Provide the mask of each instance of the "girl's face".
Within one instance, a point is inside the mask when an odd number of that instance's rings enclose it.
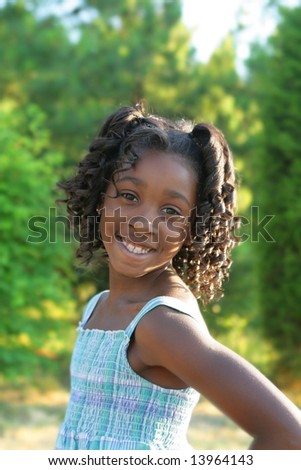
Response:
[[[118,172],[115,178],[115,185],[111,182],[107,189],[102,207],[100,229],[101,236],[110,261],[110,268],[125,276],[136,278],[163,268],[169,265],[182,246],[189,235],[189,216],[196,203],[197,178],[190,164],[178,155],[156,151],[146,151],[134,167],[125,171]]]

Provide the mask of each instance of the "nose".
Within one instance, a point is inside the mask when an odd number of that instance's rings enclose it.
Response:
[[[155,226],[154,222],[154,218],[152,221],[151,219],[143,215],[138,215],[140,216],[134,216],[130,219],[129,224],[131,226],[135,233],[145,233],[145,234],[154,232],[153,231]]]
[[[145,205],[144,207],[140,206],[139,213],[133,214],[129,222],[130,230],[134,232],[134,234],[141,235],[143,234],[147,236],[155,234],[158,232],[159,220],[158,214],[155,209],[151,204],[146,207]]]

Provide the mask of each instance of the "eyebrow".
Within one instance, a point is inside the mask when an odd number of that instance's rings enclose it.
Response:
[[[131,181],[139,186],[142,186],[146,184],[141,180],[138,178],[131,176],[122,176],[124,177],[120,177],[116,182],[116,183],[126,181]]]
[[[188,200],[183,194],[178,192],[179,191],[171,190],[167,190],[166,193],[169,197],[176,199],[180,199],[183,201],[190,207],[190,204]],[[116,182],[130,181],[139,186],[145,186],[145,183],[141,180],[138,178],[131,176],[126,176],[119,178]]]
[[[186,203],[186,205],[190,207],[190,204],[188,200],[183,194],[173,190],[168,190],[167,193],[169,197],[177,199],[181,199],[182,201]]]

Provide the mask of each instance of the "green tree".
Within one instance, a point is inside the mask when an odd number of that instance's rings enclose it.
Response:
[[[141,99],[151,106],[151,111],[169,114],[185,114],[185,100],[194,68],[193,50],[190,44],[191,34],[181,21],[181,1],[161,0],[157,2],[150,0],[119,0],[111,4],[107,2],[83,2],[83,9],[94,7],[96,12],[88,23],[80,23],[78,27],[80,36],[75,48],[75,53],[69,88],[71,95],[85,106],[78,106],[73,112],[78,114],[80,123],[85,123],[90,139],[93,135],[101,119],[122,104],[134,104]]]
[[[62,162],[62,155],[50,150],[49,132],[45,129],[44,116],[36,106],[28,105],[21,110],[14,106],[12,102],[1,103],[0,136],[1,153],[0,166],[0,222],[1,244],[0,271],[0,310],[1,314],[0,331],[0,362],[1,374],[12,379],[34,375],[47,364],[47,368],[56,365],[50,361],[56,349],[59,357],[63,349],[60,344],[68,323],[72,315],[72,308],[63,315],[58,313],[54,303],[63,307],[70,298],[72,276],[71,267],[71,244],[64,244],[62,232],[53,233],[50,241],[51,221],[49,217],[49,207],[54,205],[54,187],[59,166]],[[48,347],[51,342],[53,347]]]
[[[269,224],[269,231],[276,242],[273,243],[261,238],[258,248],[259,257],[258,266],[260,301],[266,334],[271,337],[281,354],[281,364],[283,368],[292,368],[300,371],[300,339],[301,317],[300,313],[301,295],[301,275],[300,270],[301,250],[300,246],[301,230],[300,218],[301,210],[301,162],[299,157],[301,152],[300,134],[301,118],[300,108],[301,96],[301,51],[299,46],[301,39],[301,6],[293,9],[280,8],[280,22],[274,35],[270,38],[266,47],[254,46],[249,64],[250,76],[250,87],[256,90],[259,113],[263,128],[258,152],[254,155],[257,169],[255,194],[262,213],[274,215],[273,219]]]
[[[188,117],[194,121],[212,121],[223,130],[234,152],[236,166],[245,174],[249,167],[246,161],[250,151],[249,135],[257,132],[257,123],[253,119],[253,111],[243,82],[235,70],[235,48],[232,36],[228,35],[207,64],[200,64],[190,43],[191,34],[181,21],[181,0],[124,0],[108,1],[82,0],[73,11],[54,16],[47,9],[47,1],[41,15],[41,1],[10,0],[1,10],[3,24],[0,30],[0,52],[2,59],[2,70],[0,84],[3,96],[0,106],[5,116],[2,136],[10,134],[11,144],[5,144],[5,163],[12,165],[13,142],[27,142],[20,149],[24,176],[15,186],[23,187],[26,194],[23,225],[31,213],[48,215],[48,207],[56,197],[49,189],[55,182],[74,171],[74,166],[95,134],[102,118],[122,104],[131,104],[140,99],[144,99],[151,112],[168,115],[172,118]],[[65,325],[62,313],[57,312],[55,322],[44,306],[45,299],[54,299],[54,287],[62,284],[68,297],[68,286],[76,284],[83,290],[85,276],[71,276],[71,253],[68,249],[61,253],[61,246],[22,244],[18,238],[6,235],[4,244],[6,253],[17,251],[20,265],[27,267],[18,274],[10,273],[8,260],[3,269],[7,269],[7,279],[12,279],[21,300],[17,312],[19,326],[9,326],[7,310],[4,330],[5,371],[12,370],[15,358],[17,364],[29,358],[40,366],[41,343],[46,341],[47,328],[58,345],[59,331]],[[250,244],[236,250],[236,261],[222,306],[222,315],[218,316],[217,329],[230,331],[240,314],[249,319],[254,311],[254,278],[249,265],[253,259]],[[251,193],[244,183],[239,192],[239,209],[241,216],[249,205]],[[27,339],[35,336],[38,326],[37,318],[43,319],[42,332],[30,346]],[[95,275],[92,280],[100,289],[106,275],[103,271],[99,276]],[[15,301],[7,284],[5,297],[8,307]],[[32,289],[28,291],[28,278],[41,270],[43,274],[33,278]],[[27,127],[33,122],[39,123],[34,134]],[[34,334],[19,335],[29,327]],[[30,314],[28,308],[31,301],[36,311]],[[59,152],[61,156],[56,165],[54,156]],[[13,186],[8,178],[3,188]],[[52,6],[63,4],[58,0],[51,2]],[[43,110],[44,120],[40,118],[38,108]],[[42,259],[36,269],[35,260]],[[42,201],[39,207],[35,206],[37,200]],[[40,141],[40,150],[34,150]],[[9,328],[18,328],[12,334]],[[61,303],[59,291],[57,303]],[[24,321],[30,317],[29,325]],[[36,295],[28,295],[32,290]]]
[[[74,163],[96,132],[101,120],[114,109],[123,104],[133,104],[141,99],[150,104],[152,111],[184,116],[187,105],[186,98],[195,69],[194,51],[190,44],[191,34],[181,21],[181,1],[155,0],[82,1],[77,9],[56,16],[47,11],[47,4],[41,15],[40,2],[15,0],[8,3],[1,11],[3,25],[0,31],[0,52],[2,59],[2,71],[0,85],[4,95],[10,97],[22,105],[29,101],[38,104],[48,116],[47,126],[55,137],[53,144],[55,148],[66,151],[66,162]]]
[[[26,1],[9,2],[1,11],[0,47],[1,65],[0,89],[2,99],[11,99],[21,107],[26,106],[28,102],[37,104],[48,117],[47,126],[56,137],[52,148],[61,149],[65,134],[65,130],[71,118],[67,119],[65,110],[63,110],[64,101],[69,79],[68,70],[68,65],[72,57],[72,47],[66,29],[58,18],[54,16],[37,17]]]

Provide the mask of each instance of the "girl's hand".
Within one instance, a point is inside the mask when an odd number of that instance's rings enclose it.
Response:
[[[297,449],[301,450],[301,411],[259,371],[244,359],[212,338],[193,318],[164,306],[159,306],[143,318],[136,329],[134,346],[136,354],[146,367],[162,367],[173,374],[186,384],[196,389],[254,438],[251,449]]]

